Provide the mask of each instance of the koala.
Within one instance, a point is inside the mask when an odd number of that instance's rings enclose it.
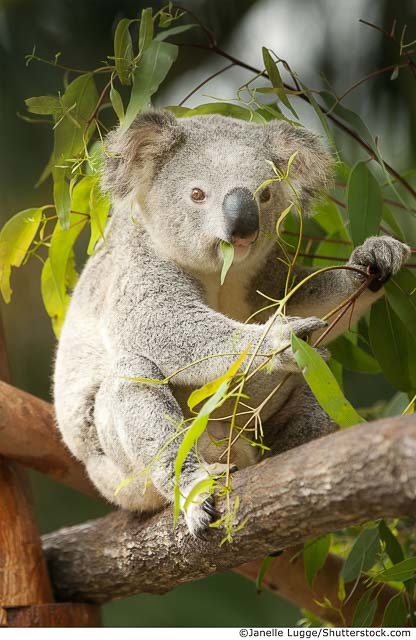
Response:
[[[103,171],[103,188],[112,195],[112,214],[101,243],[88,260],[73,293],[59,341],[54,377],[54,396],[58,426],[68,447],[84,464],[93,483],[109,501],[132,511],[155,511],[173,500],[175,459],[182,439],[175,436],[177,425],[190,415],[186,402],[189,392],[224,374],[243,350],[263,342],[252,366],[264,363],[265,355],[277,352],[268,367],[251,378],[244,390],[254,408],[285,378],[285,383],[265,407],[262,417],[265,444],[272,455],[331,432],[336,428],[309,391],[297,366],[289,344],[292,332],[304,338],[316,338],[327,326],[320,318],[354,292],[363,281],[362,272],[372,271],[375,278],[347,315],[325,339],[332,340],[383,294],[383,283],[401,268],[409,255],[409,247],[390,237],[371,237],[353,251],[349,264],[362,270],[333,270],[310,279],[288,302],[285,318],[273,318],[271,310],[246,323],[251,314],[265,306],[261,293],[278,300],[284,293],[287,273],[275,235],[276,220],[294,197],[286,181],[273,182],[259,191],[259,187],[274,175],[271,163],[285,170],[290,157],[296,152],[290,171],[291,183],[305,212],[329,179],[332,161],[315,134],[277,119],[262,126],[214,114],[177,119],[167,111],[154,110],[140,114],[128,130],[120,128],[108,134],[107,157]],[[180,484],[182,505],[194,486],[209,475],[221,473],[225,467],[221,440],[228,437],[227,409],[216,421],[210,421],[198,444],[198,452],[190,452],[183,465]],[[190,533],[198,535],[217,517],[213,496],[201,494],[184,512]],[[240,437],[231,448],[231,463],[239,468],[254,464],[260,457],[259,449]],[[234,244],[234,260],[222,287],[220,241]],[[168,384],[139,383],[131,378],[163,380],[176,372]],[[311,269],[299,266],[294,275],[299,282]]]

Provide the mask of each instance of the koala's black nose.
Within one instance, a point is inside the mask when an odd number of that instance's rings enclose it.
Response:
[[[225,197],[222,206],[226,224],[227,231],[234,244],[244,240],[252,242],[256,239],[259,229],[259,211],[258,206],[250,190],[244,187],[237,187],[228,192]]]

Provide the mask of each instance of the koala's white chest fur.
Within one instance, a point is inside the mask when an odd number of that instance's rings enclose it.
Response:
[[[206,274],[202,280],[201,280],[206,292],[206,301],[209,307],[237,321],[245,322],[251,314],[250,306],[247,300],[247,296],[250,279],[246,273],[238,271],[234,272],[230,271],[227,275],[224,283],[221,287],[219,274]]]

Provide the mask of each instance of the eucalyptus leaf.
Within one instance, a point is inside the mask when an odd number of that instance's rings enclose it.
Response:
[[[346,583],[354,580],[363,572],[367,571],[374,565],[377,554],[380,550],[380,546],[379,531],[378,527],[374,527],[361,530],[344,562],[341,573]]]
[[[268,75],[274,91],[284,106],[291,111],[295,118],[298,118],[297,114],[289,101],[276,61],[272,57],[269,51],[265,46],[262,50],[263,61]]]
[[[352,627],[367,627],[371,626],[378,606],[377,598],[372,598],[373,594],[373,590],[369,589],[362,595],[355,609],[352,623]]]
[[[386,552],[393,564],[397,564],[404,560],[404,555],[403,550],[399,542],[396,537],[392,532],[384,520],[379,523],[379,532],[380,538],[384,544]]]
[[[383,212],[382,216],[383,220],[390,228],[395,236],[402,241],[405,242],[405,235],[396,217],[395,218],[390,209],[383,203]]]
[[[352,169],[348,180],[347,193],[351,237],[355,246],[359,246],[370,236],[377,235],[381,221],[383,208],[381,189],[379,184],[365,162],[358,162]]]
[[[353,128],[378,156],[379,153],[374,139],[367,126],[358,114],[340,104],[335,96],[326,91],[320,91],[319,94],[322,98],[330,111],[341,118],[353,127]]]
[[[380,373],[381,368],[378,362],[369,354],[360,347],[352,342],[344,335],[336,338],[336,340],[331,342],[330,349],[332,356],[343,365],[343,367],[351,371],[355,371],[360,373],[375,374]]]
[[[268,570],[275,560],[276,558],[273,556],[268,556],[263,559],[256,578],[256,588],[257,594],[260,594],[263,588],[263,584],[264,578]]]
[[[197,115],[219,114],[227,117],[231,117],[260,124],[265,124],[265,119],[258,112],[254,111],[240,105],[224,102],[215,102],[211,103],[203,104],[192,109],[188,109],[184,112],[182,107],[180,111],[173,112],[180,117],[191,117]]]
[[[223,259],[223,264],[220,278],[221,286],[223,285],[227,274],[233,262],[234,258],[234,246],[230,243],[224,241],[220,241],[220,249]]]
[[[178,46],[169,43],[153,40],[143,53],[142,57],[133,74],[133,83],[130,100],[125,115],[124,121],[122,127],[127,130],[136,117],[141,111],[149,106],[151,98],[165,78],[178,54]]]
[[[130,32],[130,26],[135,21],[124,18],[119,21],[116,28],[114,40],[114,54],[116,70],[121,83],[124,85],[130,84],[130,72],[133,59],[133,49],[132,40]]]
[[[169,37],[178,35],[198,26],[199,25],[193,24],[189,24],[185,25],[181,25],[164,30],[157,34],[154,39],[160,41],[166,40]]]
[[[41,288],[43,301],[47,312],[52,320],[52,324],[55,334],[59,335],[69,301],[67,287],[69,276],[73,275],[73,265],[71,261],[73,253],[73,246],[79,235],[87,223],[87,217],[71,214],[70,219],[70,226],[64,229],[57,223],[53,232],[50,245],[49,256],[44,265],[41,276]],[[73,278],[70,278],[72,289],[74,285]]]
[[[318,538],[312,541],[307,541],[304,546],[303,555],[305,574],[308,583],[311,588],[316,575],[323,567],[327,559],[330,547],[331,541],[330,535],[326,535]]]
[[[408,331],[407,327],[394,312],[386,299],[382,298],[371,307],[369,334],[371,347],[375,357],[379,363],[386,378],[394,387],[402,391],[411,391],[416,388],[416,374],[414,367],[416,356],[416,342]]]
[[[119,120],[119,123],[122,124],[124,117],[124,107],[122,99],[120,93],[115,89],[113,85],[111,85],[110,92],[110,100],[113,108]]]
[[[42,208],[31,208],[22,211],[16,214],[5,223],[0,232],[0,288],[3,298],[6,303],[10,302],[12,291],[10,284],[11,267],[19,267],[22,263],[38,230],[42,216]]]
[[[341,239],[345,241],[350,241],[350,239],[346,225],[346,223],[343,218],[337,205],[333,201],[328,198],[319,201],[314,208],[313,218],[328,236],[335,236],[337,233]]]
[[[390,305],[396,314],[406,326],[416,341],[416,276],[408,269],[402,269],[386,283],[385,287],[387,299]]]
[[[176,525],[179,514],[180,508],[180,479],[182,468],[186,458],[197,441],[203,433],[208,423],[210,415],[221,401],[227,392],[229,381],[224,381],[213,395],[206,401],[193,421],[190,427],[184,436],[178,451],[175,461],[174,469],[175,473],[174,502],[174,521]]]
[[[89,211],[91,226],[91,232],[90,239],[87,250],[88,255],[91,255],[94,251],[95,246],[100,239],[104,239],[104,232],[110,208],[110,200],[109,196],[101,191],[99,183],[96,183],[91,190],[90,195],[90,204]]]
[[[26,99],[25,104],[29,112],[32,113],[42,115],[60,115],[62,112],[62,106],[60,101],[57,96],[39,96]]]
[[[152,13],[152,9],[153,8],[149,7],[142,10],[140,22],[139,35],[139,47],[138,60],[140,60],[144,52],[148,47],[152,41],[154,29]]]
[[[402,561],[387,569],[386,569],[374,576],[374,580],[381,582],[404,582],[416,576],[416,556],[413,556]]]
[[[292,334],[292,349],[297,363],[302,372],[305,379],[321,406],[332,419],[343,428],[348,427],[364,421],[344,396],[333,374],[327,365],[315,349],[305,342]]]
[[[250,347],[249,346],[229,368],[225,374],[206,384],[200,388],[193,391],[188,398],[187,404],[191,411],[200,403],[215,393],[220,386],[226,381],[230,381],[237,373],[241,365],[244,361],[248,354]]]
[[[83,74],[69,84],[61,100],[65,115],[56,123],[54,131],[54,150],[53,157],[54,167],[53,171],[54,187],[54,201],[58,217],[63,227],[69,225],[70,197],[69,181],[71,177],[71,165],[73,160],[80,156],[84,152],[95,126],[94,122],[89,123],[89,119],[92,115],[97,103],[98,98],[95,83],[92,74]]]
[[[389,601],[385,609],[381,626],[385,628],[399,628],[406,627],[408,623],[408,613],[406,604],[402,593],[399,593]]]
[[[215,478],[211,477],[203,479],[195,485],[187,496],[184,503],[183,508],[186,513],[189,506],[195,501],[197,501],[198,497],[202,494],[211,493],[213,488],[215,485]]]

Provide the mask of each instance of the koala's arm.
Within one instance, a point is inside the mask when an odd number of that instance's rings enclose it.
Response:
[[[370,271],[375,277],[372,285],[360,295],[354,304],[352,312],[347,312],[344,316],[330,332],[323,342],[328,343],[356,322],[376,300],[384,294],[383,284],[392,275],[397,273],[410,256],[410,249],[404,244],[388,236],[380,236],[367,239],[364,244],[354,250],[348,264],[365,272]],[[363,281],[363,277],[357,272],[345,269],[326,271],[308,280],[294,295],[287,307],[288,313],[301,316],[310,315],[322,317],[345,300],[359,288]],[[295,269],[296,284],[318,269],[301,267]]]
[[[102,322],[105,341],[113,359],[126,356],[142,356],[155,363],[165,377],[177,372],[172,380],[173,384],[200,386],[224,374],[240,353],[250,346],[254,349],[262,339],[266,325],[244,324],[233,320],[213,310],[205,304],[200,289],[193,279],[178,270],[158,265],[157,279],[153,273],[144,274],[138,284],[129,273],[122,273],[115,281]],[[259,350],[259,354],[269,354],[290,343],[291,330],[304,337],[323,326],[321,322],[315,318],[291,319],[291,323],[279,320],[273,323]],[[274,359],[274,370],[294,370],[293,358],[290,348]],[[266,360],[260,355],[254,360],[254,367]],[[185,366],[201,360],[201,362],[190,367]]]

